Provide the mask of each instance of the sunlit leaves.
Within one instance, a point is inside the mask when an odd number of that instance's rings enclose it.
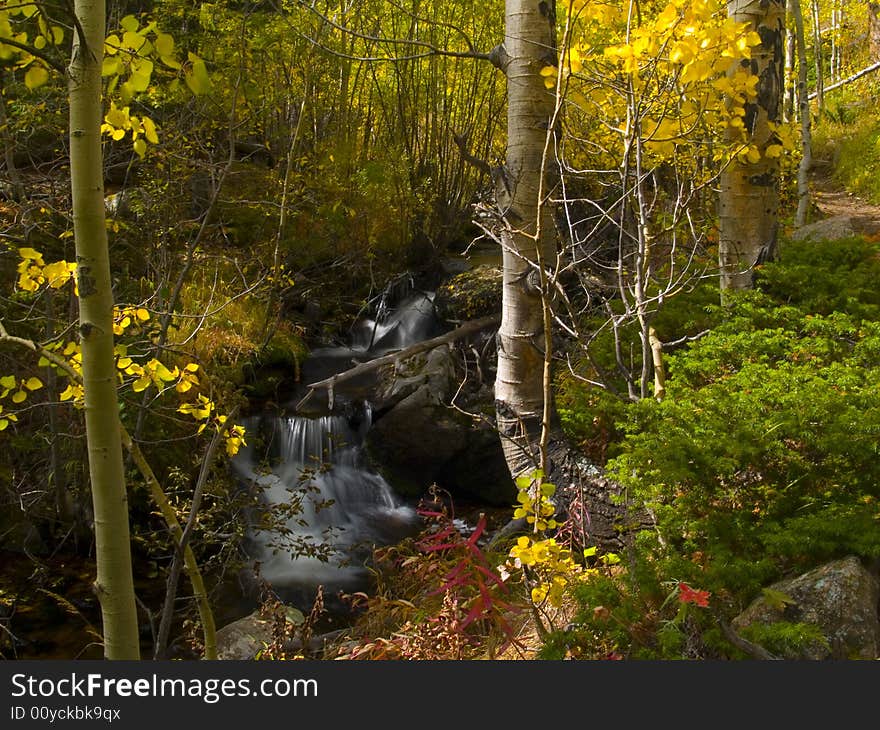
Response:
[[[19,405],[25,402],[31,392],[44,388],[42,381],[37,377],[20,378],[10,375],[0,376],[0,400],[9,399],[12,404]],[[5,410],[4,406],[0,403],[0,431],[5,430],[10,424],[18,420],[16,414]]]
[[[24,81],[27,88],[34,89],[43,85],[48,81],[49,75],[48,70],[42,65],[35,64],[30,66],[25,74]]]
[[[746,104],[755,99],[757,79],[745,70],[732,70],[732,60],[747,59],[760,38],[745,25],[728,19],[724,3],[719,0],[672,1],[658,6],[654,15],[645,11],[635,23],[614,4],[585,3],[563,58],[562,72],[569,78],[564,88],[567,98],[592,118],[598,117],[604,121],[591,135],[593,141],[608,153],[609,159],[603,161],[605,166],[618,165],[626,147],[638,142],[653,164],[675,160],[692,166],[709,138],[719,152],[727,145],[738,151],[745,140],[743,118]],[[729,135],[739,128],[738,136]]]
[[[207,93],[211,90],[211,82],[205,62],[194,53],[188,53],[190,67],[185,75],[185,82],[194,95],[201,95]]]
[[[142,158],[147,150],[146,141],[155,144],[159,141],[154,122],[146,116],[139,116],[131,114],[129,106],[119,108],[111,101],[109,109],[104,118],[101,131],[115,141],[122,140],[129,132],[132,139],[134,151]]]
[[[76,264],[62,260],[46,265],[41,253],[30,247],[22,247],[17,250],[21,259],[17,268],[19,277],[17,283],[19,290],[27,292],[37,292],[44,284],[57,290],[70,281],[75,280]]]

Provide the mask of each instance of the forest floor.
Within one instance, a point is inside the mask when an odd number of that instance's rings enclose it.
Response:
[[[851,227],[856,233],[872,238],[880,236],[880,207],[860,198],[844,189],[840,184],[835,181],[825,168],[819,167],[813,171],[810,180],[810,186],[812,201],[815,208],[825,217],[845,216],[851,218]]]

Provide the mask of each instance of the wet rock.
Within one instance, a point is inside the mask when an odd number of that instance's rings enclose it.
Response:
[[[449,405],[458,385],[453,357],[447,346],[433,349],[385,383],[380,400],[384,407],[366,437],[367,452],[375,466],[398,492],[406,496],[420,496],[434,483],[456,494],[473,498],[495,505],[510,505],[515,495],[497,433],[484,419],[469,416]],[[474,403],[468,402],[468,411],[479,410]],[[487,390],[487,409],[492,405],[491,394]]]
[[[876,659],[880,654],[880,621],[878,617],[878,602],[880,598],[880,585],[876,576],[867,570],[856,557],[851,556],[828,564],[797,577],[777,582],[770,587],[773,595],[783,594],[783,601],[773,601],[762,595],[732,621],[733,628],[739,632],[756,623],[771,624],[781,621],[812,624],[819,628],[827,641],[811,642],[800,648],[799,653],[783,657],[787,659]]]

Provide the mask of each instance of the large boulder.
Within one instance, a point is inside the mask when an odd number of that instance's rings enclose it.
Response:
[[[852,217],[844,214],[829,217],[803,226],[795,230],[791,235],[792,240],[799,241],[803,240],[824,241],[838,240],[851,237],[856,234],[856,224]]]
[[[742,633],[755,624],[768,625],[781,622],[812,624],[820,630],[826,641],[810,641],[782,658],[815,660],[834,659],[877,659],[880,655],[880,621],[878,617],[878,602],[880,598],[880,585],[876,576],[867,570],[857,557],[852,556],[826,564],[802,575],[775,583],[730,623],[734,629]]]
[[[452,354],[447,346],[442,346],[409,363],[385,383],[377,400],[380,404],[375,422],[366,437],[367,452],[375,468],[404,496],[419,497],[434,483],[453,494],[476,499],[495,505],[511,505],[515,495],[497,432],[482,419],[470,416],[450,405],[458,385]]]
[[[263,617],[260,611],[254,612],[219,629],[216,636],[218,659],[225,660],[253,660],[259,652],[272,642],[272,622]]]

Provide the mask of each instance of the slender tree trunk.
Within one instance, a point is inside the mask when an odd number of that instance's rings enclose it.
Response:
[[[869,45],[869,51],[871,60],[876,61],[880,61],[880,3],[868,2],[868,23]]]
[[[81,32],[75,32],[69,74],[70,132],[70,162],[74,231],[76,250],[85,414],[96,546],[97,576],[94,587],[101,604],[104,638],[104,654],[107,659],[140,659],[140,653],[131,559],[127,500],[118,412],[113,334],[113,308],[107,236],[105,227],[101,137],[100,128],[103,114],[101,69],[105,22],[105,0],[75,0],[75,11]]]
[[[14,159],[14,146],[2,90],[5,82],[4,73],[0,69],[0,143],[3,147],[4,162],[11,187],[13,199],[19,202],[24,201],[26,195],[24,185]]]
[[[820,114],[824,109],[824,67],[821,34],[819,7],[818,0],[811,0],[811,14],[813,30],[813,42],[815,73],[815,93],[817,100],[818,110]]]
[[[495,388],[497,422],[506,458],[512,474],[517,476],[535,469],[540,461],[537,452],[544,412],[544,324],[540,278],[535,268],[539,259],[547,262],[555,259],[555,240],[546,208],[539,203],[544,163],[544,150],[550,122],[555,108],[555,95],[544,87],[540,69],[555,62],[555,19],[552,4],[537,0],[509,0],[506,4],[506,26],[502,66],[507,78],[508,102],[508,142],[505,168],[497,176],[496,194],[498,205],[504,214],[502,319],[497,338],[498,360]],[[539,228],[538,215],[546,217]]]
[[[803,226],[806,220],[810,199],[808,175],[812,162],[810,106],[809,102],[807,84],[806,49],[803,16],[799,0],[789,0],[795,23],[795,34],[798,58],[798,73],[797,94],[802,133],[802,156],[799,164],[797,180],[798,196],[798,206],[796,211],[794,223],[796,227]]]
[[[786,122],[796,118],[796,82],[794,74],[795,40],[795,35],[788,35],[786,39],[785,68],[785,95],[783,107],[783,117]]]
[[[725,291],[752,288],[754,266],[774,257],[777,234],[779,159],[765,156],[766,147],[778,141],[768,123],[780,123],[784,78],[783,67],[785,24],[785,5],[779,0],[730,0],[727,13],[736,21],[749,23],[762,39],[761,44],[752,50],[750,65],[752,73],[759,77],[756,101],[746,104],[745,127],[750,133],[749,141],[762,155],[757,163],[735,160],[721,174],[719,204],[719,258],[722,298]]]

